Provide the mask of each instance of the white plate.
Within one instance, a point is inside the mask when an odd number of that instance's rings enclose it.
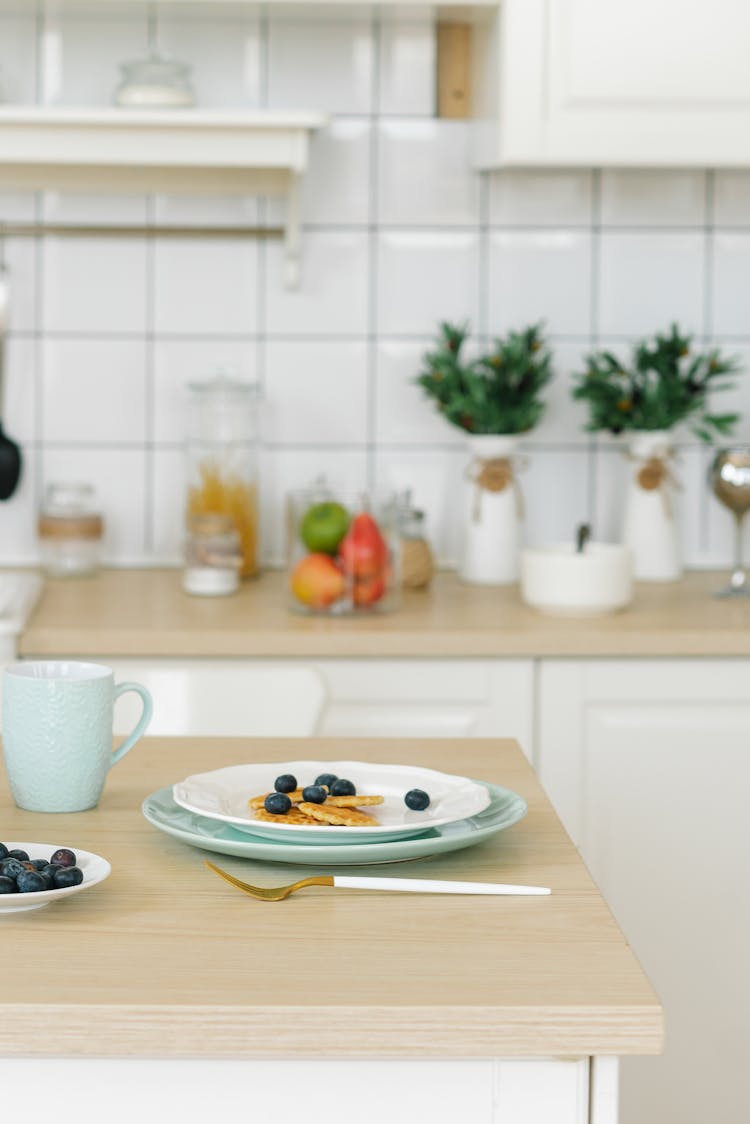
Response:
[[[105,859],[93,853],[71,847],[77,858],[77,864],[83,872],[83,882],[76,886],[22,894],[17,893],[0,895],[0,914],[32,910],[45,907],[93,886],[107,878],[111,871],[111,866]],[[43,858],[48,859],[56,850],[69,845],[56,843],[10,842],[3,840],[8,849],[24,849],[31,859]]]
[[[490,804],[490,795],[485,787],[470,779],[412,766],[371,764],[352,761],[295,761],[282,763],[232,766],[206,773],[191,776],[173,786],[173,800],[181,807],[196,814],[229,824],[237,829],[257,836],[322,845],[333,844],[382,842],[416,836],[431,829],[476,815]],[[384,796],[384,804],[365,809],[379,820],[378,826],[368,827],[321,826],[313,827],[255,820],[247,804],[250,798],[273,790],[275,779],[285,772],[294,775],[300,787],[312,784],[317,776],[325,771],[354,782],[358,794],[379,794]],[[432,799],[429,807],[423,812],[412,811],[404,804],[404,795],[412,788],[424,789]]]

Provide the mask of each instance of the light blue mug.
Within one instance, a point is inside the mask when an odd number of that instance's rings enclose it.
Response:
[[[145,732],[152,715],[152,698],[144,686],[131,682],[115,684],[112,669],[86,661],[20,661],[7,667],[3,673],[2,738],[5,771],[15,803],[22,809],[38,812],[78,812],[95,807],[99,801],[109,769],[129,752]],[[127,691],[137,692],[144,703],[140,719],[129,737],[113,750],[113,721],[115,700]]]

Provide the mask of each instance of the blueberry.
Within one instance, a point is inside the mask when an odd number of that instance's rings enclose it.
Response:
[[[297,787],[297,780],[292,774],[285,774],[278,777],[277,778],[274,784],[275,791],[279,793],[286,793],[293,792]]]
[[[424,791],[420,789],[412,789],[405,794],[404,799],[405,803],[410,810],[423,811],[430,805],[430,796]]]
[[[264,807],[269,813],[281,815],[287,813],[291,807],[291,802],[288,796],[280,792],[275,792],[268,795],[264,802]]]
[[[29,855],[25,850],[21,849],[12,849],[8,851],[8,857],[16,858],[20,861],[29,861]]]
[[[40,858],[30,860],[32,866],[35,870],[39,871],[43,871],[48,864],[48,860]]]
[[[0,842],[0,861],[8,856],[8,849],[6,845]]]
[[[356,789],[354,785],[350,780],[341,778],[336,780],[330,787],[330,794],[333,796],[341,796],[356,795]]]
[[[305,787],[302,792],[303,798],[305,801],[317,804],[323,804],[328,795],[326,787],[316,784],[314,785]]]
[[[50,859],[50,863],[58,865],[62,867],[71,867],[75,866],[77,860],[74,852],[66,848],[60,848],[53,853]]]
[[[54,888],[56,889],[79,885],[83,882],[83,871],[76,866],[70,866],[57,871],[53,877]]]
[[[317,786],[326,786],[330,792],[332,786],[338,779],[335,774],[328,773],[324,773],[316,777],[314,784]]]
[[[17,887],[19,893],[39,892],[48,889],[47,880],[40,872],[33,870],[24,870],[17,878]]]
[[[10,856],[0,861],[0,875],[16,879],[19,874],[23,872],[24,868],[22,864],[18,859]]]

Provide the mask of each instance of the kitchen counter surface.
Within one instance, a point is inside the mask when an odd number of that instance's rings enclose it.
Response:
[[[286,604],[284,576],[274,572],[244,584],[238,595],[224,598],[195,598],[182,593],[178,570],[111,570],[89,579],[47,581],[42,598],[19,641],[22,656],[194,656],[323,658],[328,657],[503,657],[750,656],[750,601],[716,600],[711,593],[726,583],[727,573],[694,572],[675,583],[638,583],[633,604],[626,611],[602,617],[575,620],[545,616],[523,605],[517,587],[486,587],[465,585],[454,574],[440,574],[431,591],[405,594],[401,607],[392,613],[349,619],[319,619],[291,612]]]
[[[15,968],[4,972],[0,1001],[0,1055],[52,1055],[249,1057],[558,1056],[659,1053],[662,1043],[662,1012],[659,1002],[517,745],[511,741],[408,741],[399,747],[400,760],[451,771],[460,758],[463,773],[504,785],[522,794],[530,807],[525,819],[481,845],[430,860],[359,870],[408,877],[507,881],[552,886],[550,897],[451,897],[310,888],[279,904],[258,903],[225,884],[202,864],[207,857],[251,882],[275,886],[315,872],[317,868],[266,864],[204,853],[156,830],[139,813],[145,795],[192,772],[252,760],[329,759],[340,754],[339,742],[321,739],[260,741],[147,738],[111,772],[99,808],[80,814],[42,815],[15,809],[0,771],[0,837],[79,847],[106,856],[114,869],[106,882],[44,910],[3,915],[0,922]],[[393,761],[393,742],[367,739],[347,744],[353,760]]]

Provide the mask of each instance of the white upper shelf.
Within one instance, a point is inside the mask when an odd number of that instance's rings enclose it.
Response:
[[[185,171],[194,172],[207,188],[219,179],[223,191],[247,191],[255,176],[262,190],[270,190],[275,176],[302,175],[307,168],[310,134],[326,122],[322,114],[269,111],[181,109],[177,110],[129,110],[117,108],[0,107],[0,178],[5,181],[40,181],[36,186],[66,186],[66,181],[94,181],[97,188],[105,187],[101,177],[118,179],[120,188],[143,180],[143,189],[187,190],[193,193],[200,184],[185,179]]]
[[[216,194],[262,194],[286,196],[286,275],[289,286],[299,283],[299,187],[308,163],[311,133],[326,123],[323,115],[304,112],[184,109],[174,110],[130,110],[115,108],[32,107],[0,107],[0,188],[16,190],[47,190]]]

